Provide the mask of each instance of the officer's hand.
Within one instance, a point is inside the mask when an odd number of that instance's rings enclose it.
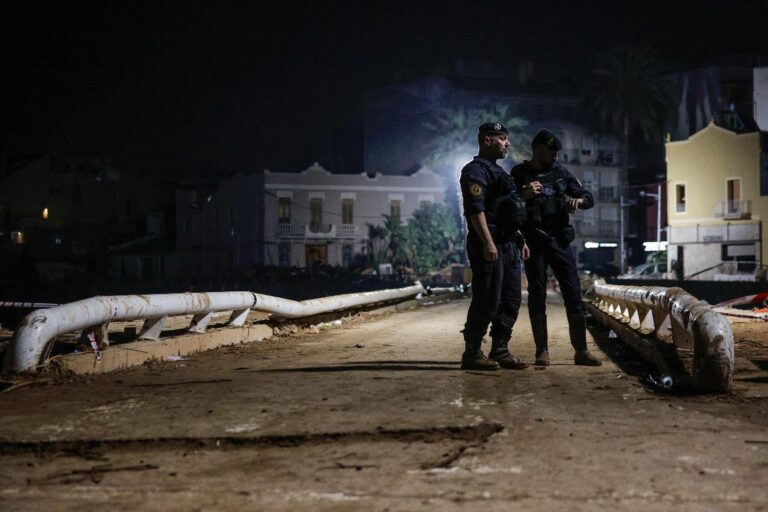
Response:
[[[573,214],[583,202],[583,199],[570,199],[569,202],[569,214]]]
[[[492,242],[486,242],[484,248],[484,257],[486,261],[496,261],[498,257],[498,251],[494,243]]]
[[[538,181],[532,181],[527,186],[523,187],[523,195],[524,199],[530,199],[542,193],[543,185]]]
[[[527,260],[530,256],[530,250],[526,242],[523,247],[521,252],[523,260]]]

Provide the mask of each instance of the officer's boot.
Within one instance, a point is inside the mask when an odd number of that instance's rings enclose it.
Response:
[[[483,353],[481,347],[482,343],[482,339],[478,340],[465,340],[465,350],[462,356],[461,365],[461,369],[466,370],[492,371],[498,369],[498,364],[494,361],[488,359]]]
[[[491,351],[488,358],[496,362],[497,362],[500,367],[506,369],[513,369],[518,370],[527,368],[527,364],[515,356],[509,351],[508,346],[509,340],[497,339],[493,339]]]
[[[533,336],[536,347],[535,365],[540,366],[547,366],[550,364],[548,352],[547,315],[537,315],[530,317]]]
[[[586,337],[586,320],[584,314],[568,314],[569,332],[572,345],[575,351],[574,361],[576,365],[593,366],[601,366],[601,361],[591,354],[587,348]]]

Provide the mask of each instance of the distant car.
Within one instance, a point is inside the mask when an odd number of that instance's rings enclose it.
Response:
[[[665,279],[667,276],[667,263],[647,263],[639,265],[630,271],[624,274],[618,275],[616,279],[646,279],[650,280],[657,279]]]

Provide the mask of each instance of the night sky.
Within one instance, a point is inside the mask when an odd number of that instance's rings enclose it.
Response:
[[[268,168],[285,171],[301,170],[317,159],[336,129],[361,127],[363,93],[365,89],[450,71],[456,62],[492,65],[500,74],[511,73],[519,62],[534,61],[538,72],[577,82],[599,51],[627,42],[653,48],[662,59],[686,66],[705,63],[725,54],[768,55],[768,2],[685,1],[685,2],[612,1],[462,2],[319,2],[305,6],[297,2],[3,2],[0,25],[2,153],[111,156],[117,166],[141,172],[205,175]]]

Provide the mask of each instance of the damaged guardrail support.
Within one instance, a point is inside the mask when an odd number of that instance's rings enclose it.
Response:
[[[300,318],[416,296],[425,290],[419,282],[409,287],[338,295],[300,302],[247,291],[113,296],[99,296],[49,308],[35,310],[24,318],[15,331],[11,347],[6,351],[2,370],[9,372],[33,372],[45,365],[57,336],[96,326],[105,326],[112,321],[126,321],[145,320],[138,338],[157,340],[161,334],[165,320],[171,316],[194,315],[188,331],[198,333],[204,333],[214,313],[231,312],[227,325],[238,328],[244,324],[250,311],[262,311],[279,318]],[[104,345],[108,345],[105,327],[99,327]]]
[[[653,334],[658,340],[674,344],[675,348],[693,350],[692,382],[696,389],[719,392],[730,391],[734,367],[734,345],[732,329],[726,318],[680,288],[610,285],[599,279],[594,285],[595,306],[601,311],[643,335]]]

